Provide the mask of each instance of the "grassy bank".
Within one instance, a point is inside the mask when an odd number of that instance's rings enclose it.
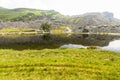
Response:
[[[120,54],[118,53],[111,52],[107,51],[96,50],[86,49],[53,49],[31,50],[22,50],[4,49],[0,49],[0,79],[3,80],[26,80],[120,80]]]

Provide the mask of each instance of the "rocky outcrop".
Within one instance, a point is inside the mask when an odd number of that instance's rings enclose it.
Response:
[[[35,28],[39,28],[41,23],[44,22],[48,22],[52,24],[52,27],[57,27],[63,25],[68,25],[64,22],[59,20],[35,20],[33,21],[25,21],[27,22],[19,21],[11,22],[9,21],[5,22],[1,21],[0,24],[0,29],[5,28],[21,28],[26,27]]]
[[[75,29],[74,32],[80,32],[87,33],[85,32],[90,33],[120,33],[120,25],[99,25],[97,26],[85,26],[82,28]]]
[[[0,22],[0,28],[11,28],[9,27],[21,28],[25,27],[38,28],[40,26],[40,22],[42,21],[34,21],[24,22],[20,21],[18,22]]]

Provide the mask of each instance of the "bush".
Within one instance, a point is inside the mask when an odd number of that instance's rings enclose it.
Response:
[[[50,32],[51,24],[50,24],[47,22],[43,22],[40,26],[40,28],[46,32]]]

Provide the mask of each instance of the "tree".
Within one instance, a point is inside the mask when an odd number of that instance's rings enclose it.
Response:
[[[41,29],[46,32],[50,32],[51,24],[50,24],[47,22],[43,22],[40,26]]]

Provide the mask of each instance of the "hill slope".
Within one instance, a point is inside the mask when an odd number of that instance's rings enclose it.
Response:
[[[53,19],[58,17],[62,17],[63,16],[59,13],[53,10],[39,10],[35,9],[23,8],[12,9],[0,8],[0,20],[7,21],[27,21],[34,20],[40,18],[46,17],[49,18],[53,18]]]
[[[60,13],[53,10],[42,10],[34,9],[24,8],[8,9],[0,7],[0,20],[7,21],[27,21],[41,19],[45,18],[50,19],[62,18],[66,18],[65,20],[69,21],[67,22],[78,24],[82,26],[85,24],[86,25],[92,25],[103,24],[116,23],[120,22],[120,21],[114,18],[113,13],[106,12],[100,13],[87,13],[82,15],[72,16],[65,16],[61,14]]]
[[[27,27],[38,28],[40,26],[41,22],[47,22],[52,23],[53,27],[65,26],[67,25],[72,26],[73,31],[82,32],[85,30],[83,29],[88,29],[87,31],[92,32],[103,32],[101,31],[107,32],[105,31],[110,32],[120,32],[120,20],[115,18],[114,19],[114,14],[109,12],[98,13],[98,12],[91,13],[87,13],[82,15],[71,16],[67,16],[60,14],[60,13],[53,10],[40,10],[36,9],[22,8],[12,9],[8,9],[0,7],[0,28],[13,27]],[[98,30],[99,28],[99,31]]]
[[[108,12],[104,12],[102,13],[87,13],[82,15],[74,16],[71,18],[73,20],[70,22],[73,22],[77,24],[80,23],[78,24],[82,26],[87,25],[93,25],[106,24],[116,24],[120,22],[120,21],[114,18],[113,13]]]

